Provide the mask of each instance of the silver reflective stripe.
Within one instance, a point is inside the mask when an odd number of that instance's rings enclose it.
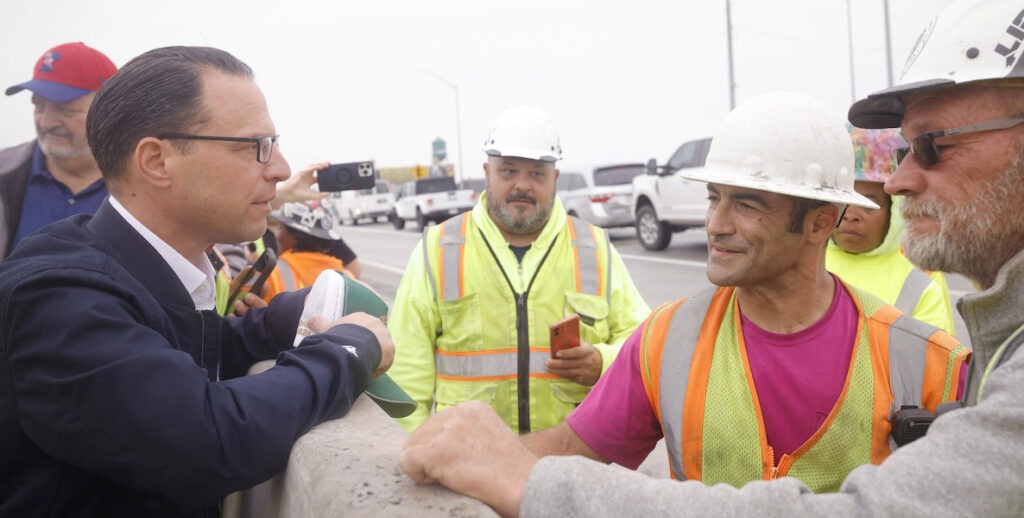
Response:
[[[502,376],[517,377],[517,352],[514,350],[509,352],[472,355],[444,355],[440,353],[435,353],[436,371],[438,375],[457,377],[481,377]],[[530,373],[545,373],[544,364],[550,353],[530,351]]]
[[[925,290],[931,283],[932,278],[919,269],[914,268],[910,273],[904,282],[903,286],[894,306],[901,311],[908,315],[912,314],[923,294]]]
[[[700,330],[716,290],[709,288],[687,299],[677,310],[673,317],[667,333],[662,355],[659,387],[661,424],[669,456],[670,467],[678,480],[686,480],[683,468],[681,448],[682,446],[683,408],[690,369]]]
[[[579,289],[580,293],[593,294],[598,294],[599,286],[599,274],[596,244],[589,224],[570,215],[569,219],[574,229],[575,239],[572,243],[578,258],[580,285]],[[610,294],[610,287],[606,289]]]
[[[462,249],[465,243],[465,238],[460,234],[465,216],[465,212],[457,216],[450,218],[442,223],[443,227],[443,234],[440,239],[440,245],[442,253],[442,272],[444,283],[442,296],[444,301],[451,301],[460,298],[460,290],[462,269],[460,261]],[[429,263],[427,265],[429,272]]]
[[[905,405],[922,406],[922,393],[928,337],[938,330],[935,326],[919,321],[907,315],[902,315],[894,321],[890,328],[889,341],[889,350],[890,384],[894,399],[889,415],[890,419],[895,412]],[[890,436],[890,448],[894,451],[898,447]]]
[[[290,292],[296,290],[296,285],[293,272],[286,260],[281,259],[276,262],[276,268],[280,271],[284,288],[284,291]]]

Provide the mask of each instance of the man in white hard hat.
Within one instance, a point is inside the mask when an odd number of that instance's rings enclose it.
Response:
[[[621,344],[649,312],[619,256],[603,230],[566,214],[555,192],[561,146],[555,123],[543,112],[530,106],[508,109],[496,120],[484,144],[486,190],[473,210],[429,228],[413,252],[397,293],[388,325],[398,347],[391,375],[420,405],[413,415],[398,421],[409,431],[429,417],[431,407],[439,411],[465,401],[478,400],[490,405],[513,431],[522,433],[549,428],[561,422],[573,410],[615,358]],[[574,315],[578,316],[580,346],[551,355],[548,325]]]
[[[843,480],[858,466],[879,463],[911,439],[897,410],[911,404],[920,415],[958,397],[961,368],[970,353],[946,332],[908,317],[869,293],[846,284],[825,270],[825,249],[845,205],[878,207],[853,189],[853,149],[844,122],[816,100],[801,95],[781,93],[761,96],[740,105],[726,118],[713,139],[706,167],[686,174],[689,179],[707,182],[711,204],[706,219],[709,253],[707,275],[718,288],[660,307],[625,344],[618,360],[564,425],[524,437],[520,446],[495,431],[488,411],[468,404],[436,417],[412,435],[402,459],[403,468],[417,481],[438,480],[493,504],[503,515],[518,512],[525,476],[544,455],[572,455],[635,468],[664,434],[672,477],[689,484],[652,486],[647,497],[620,493],[639,484],[633,478],[623,487],[597,464],[559,459],[565,470],[576,470],[575,480],[600,481],[584,490],[593,508],[573,496],[571,504],[555,501],[531,484],[526,502],[531,514],[677,514],[689,512],[687,501],[659,494],[734,495],[749,482],[787,477],[787,488],[799,487],[806,494],[838,491]],[[511,477],[497,482],[465,465],[453,449],[456,435],[463,451],[478,451],[474,433],[488,430],[487,444],[507,460],[498,469]],[[721,514],[738,502],[727,497],[715,505],[702,505],[700,514]],[[559,474],[545,472],[546,483],[573,486]],[[464,469],[487,485],[461,479]],[[540,491],[543,503],[528,500]]]
[[[921,35],[899,84],[853,105],[848,116],[857,127],[900,127],[910,146],[896,154],[905,158],[886,187],[887,193],[905,196],[902,213],[907,223],[905,253],[920,267],[960,273],[972,279],[983,291],[965,296],[957,305],[972,337],[974,354],[964,407],[941,415],[912,447],[900,449],[879,466],[864,466],[850,473],[838,494],[814,495],[794,479],[748,485],[739,490],[722,485],[710,488],[687,482],[673,486],[576,458],[550,457],[538,460],[491,421],[458,424],[473,413],[455,414],[443,434],[434,429],[433,455],[409,451],[403,462],[448,485],[481,497],[506,514],[533,516],[574,513],[578,515],[671,514],[675,516],[760,515],[811,516],[1022,516],[1024,509],[1024,353],[1019,349],[1022,341],[1024,282],[1022,273],[1024,233],[1018,207],[1023,196],[1024,128],[1015,124],[1024,105],[1024,65],[1020,51],[1022,5],[1012,0],[963,0],[948,7]],[[456,435],[464,456],[447,446]]]

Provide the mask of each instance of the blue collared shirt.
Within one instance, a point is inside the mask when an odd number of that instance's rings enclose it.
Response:
[[[105,183],[102,178],[76,194],[72,194],[69,188],[55,178],[46,168],[45,158],[40,147],[36,144],[32,161],[31,171],[26,189],[19,223],[11,247],[11,251],[24,237],[49,224],[76,214],[85,213],[92,214],[98,209],[107,194]]]

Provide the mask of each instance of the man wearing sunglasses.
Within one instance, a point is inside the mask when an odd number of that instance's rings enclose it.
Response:
[[[884,191],[884,183],[892,176],[895,166],[892,150],[906,146],[897,129],[871,130],[850,127],[849,131],[854,148],[854,159],[855,190],[878,205],[876,209],[853,206],[847,207],[840,222],[827,246],[826,267],[845,281],[870,292],[909,315],[951,333],[954,327],[951,301],[945,277],[941,272],[926,272],[914,266],[902,253],[901,242],[905,225],[899,212],[902,205],[902,197],[891,196]]]
[[[412,438],[420,448],[407,448],[402,460],[406,469],[482,499],[507,516],[663,516],[1024,516],[1024,353],[1019,346],[1024,339],[1024,223],[1019,208],[1024,197],[1024,127],[994,122],[1024,116],[1024,65],[1020,48],[1024,33],[1024,5],[1014,0],[960,0],[944,10],[919,39],[899,85],[854,104],[849,115],[855,126],[875,128],[900,126],[911,148],[885,190],[905,197],[902,213],[907,223],[905,246],[908,257],[922,268],[964,274],[984,291],[964,297],[957,305],[970,331],[974,352],[964,408],[952,409],[935,420],[924,437],[897,451],[880,464],[853,469],[836,494],[815,495],[794,478],[751,483],[739,489],[722,484],[710,488],[696,482],[654,480],[577,457],[535,457],[484,408],[470,404],[439,415],[434,429],[429,421]]]
[[[277,147],[277,133],[251,69],[226,51],[201,47],[168,47],[147,52],[128,63],[99,90],[86,119],[88,141],[111,194],[93,216],[76,215],[25,239],[0,268],[0,474],[0,516],[218,516],[218,502],[229,493],[256,485],[285,468],[294,441],[314,425],[344,415],[372,377],[390,367],[394,347],[381,320],[361,312],[336,321],[310,323],[315,333],[291,348],[307,291],[281,295],[265,308],[253,309],[241,318],[221,318],[214,309],[214,270],[205,252],[216,242],[245,242],[263,235],[277,184],[289,177],[289,166]],[[254,362],[277,358],[276,366],[257,376],[244,376]]]

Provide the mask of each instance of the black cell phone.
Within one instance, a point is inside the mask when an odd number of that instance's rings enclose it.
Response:
[[[375,184],[376,176],[373,162],[366,161],[337,164],[333,164],[322,170],[317,171],[317,180],[320,192],[334,192],[366,189],[373,188]]]
[[[260,291],[268,278],[276,266],[276,254],[272,249],[267,248],[250,268],[244,274],[242,282],[238,282],[236,287],[229,295],[229,303],[232,304],[241,292],[242,288],[247,285],[252,276],[258,273],[259,275],[256,280],[250,287],[249,291],[259,295]]]

